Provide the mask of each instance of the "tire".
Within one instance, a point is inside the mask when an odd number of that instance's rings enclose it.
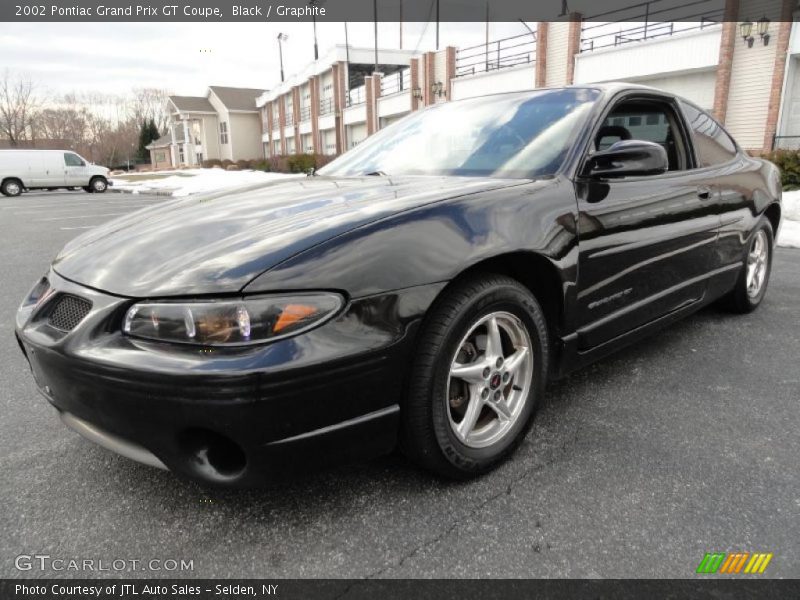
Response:
[[[12,197],[19,196],[23,190],[23,186],[20,180],[12,178],[4,180],[0,186],[0,193],[6,196]]]
[[[93,188],[90,186],[85,186],[82,188],[85,192],[89,193],[93,193]]]
[[[511,454],[523,439],[531,424],[535,409],[543,395],[548,371],[549,347],[546,321],[542,310],[534,295],[516,280],[501,275],[485,274],[467,279],[454,285],[435,303],[425,320],[411,369],[401,416],[400,448],[416,464],[448,478],[467,479],[487,472]],[[500,355],[487,346],[489,328],[495,323],[501,342],[501,353],[508,362],[501,365],[494,357]],[[464,379],[450,370],[457,364],[462,367],[458,372],[470,377]],[[528,346],[527,355],[519,349]]]
[[[103,177],[94,177],[90,182],[89,189],[90,187],[93,193],[103,193],[107,190],[108,184],[107,180]]]
[[[754,311],[761,303],[767,290],[771,270],[774,247],[774,235],[770,221],[763,216],[750,237],[747,247],[747,251],[743,260],[743,266],[734,288],[723,300],[723,304],[731,311],[744,314]]]

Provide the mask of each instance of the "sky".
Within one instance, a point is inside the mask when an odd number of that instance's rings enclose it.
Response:
[[[12,73],[31,77],[39,89],[54,96],[74,91],[125,94],[135,87],[164,88],[177,95],[203,95],[208,85],[248,87],[269,89],[280,82],[277,36],[280,31],[290,37],[284,44],[284,69],[287,76],[313,61],[313,27],[310,23],[7,23],[0,31],[0,71],[9,69]],[[485,23],[441,23],[440,28],[440,48],[447,45],[464,46],[481,43],[485,40]],[[435,23],[403,23],[403,48],[422,51],[435,49]],[[344,44],[344,23],[318,23],[317,32],[320,55],[335,44]],[[351,47],[373,48],[373,23],[348,23],[348,36]],[[399,22],[379,23],[378,39],[381,48],[399,48]],[[490,23],[490,40],[528,32],[520,22],[512,23]]]

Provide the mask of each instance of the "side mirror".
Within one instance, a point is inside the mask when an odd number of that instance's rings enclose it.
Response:
[[[661,174],[668,170],[668,159],[665,149],[660,145],[651,141],[639,140],[623,140],[615,143],[606,150],[596,152],[589,157],[584,170],[584,175],[589,177],[606,178],[653,175]]]

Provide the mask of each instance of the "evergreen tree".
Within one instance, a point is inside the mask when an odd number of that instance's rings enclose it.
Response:
[[[146,147],[148,145],[159,138],[160,136],[158,129],[152,117],[149,121],[143,121],[140,129],[137,155],[137,159],[142,162],[149,163],[150,161],[150,154]]]

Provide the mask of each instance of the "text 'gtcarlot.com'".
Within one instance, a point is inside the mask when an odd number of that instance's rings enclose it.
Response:
[[[181,559],[123,559],[63,558],[42,554],[23,555],[15,557],[15,568],[20,571],[46,571],[103,572],[158,571],[194,571],[194,561]]]

